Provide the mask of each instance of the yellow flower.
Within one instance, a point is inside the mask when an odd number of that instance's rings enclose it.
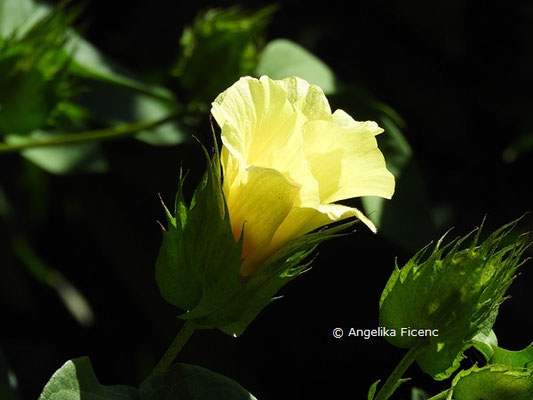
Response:
[[[223,169],[223,190],[227,204],[233,233],[236,240],[244,233],[242,255],[244,259],[240,272],[244,277],[253,274],[267,258],[287,242],[322,226],[355,216],[375,232],[375,226],[359,209],[333,203],[340,200],[363,196],[378,196],[390,199],[394,191],[394,177],[386,168],[384,157],[378,148],[375,136],[384,131],[373,121],[357,122],[341,109],[332,114],[328,101],[320,88],[295,77],[276,81],[264,76],[259,79],[244,77],[216,98],[212,105],[211,112],[222,130],[222,144],[221,161]]]

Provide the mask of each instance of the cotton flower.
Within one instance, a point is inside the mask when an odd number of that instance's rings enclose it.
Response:
[[[328,101],[320,88],[295,77],[276,81],[264,76],[259,79],[244,77],[216,98],[210,110],[221,129],[222,144],[221,159],[223,171],[223,191],[227,205],[232,231],[236,241],[243,237],[241,276],[251,276],[267,258],[289,241],[325,225],[352,217],[359,219],[375,233],[376,227],[359,209],[334,203],[341,200],[363,196],[377,196],[390,199],[394,191],[394,177],[386,168],[384,157],[378,148],[375,136],[383,131],[374,121],[358,122],[341,110],[331,111]]]

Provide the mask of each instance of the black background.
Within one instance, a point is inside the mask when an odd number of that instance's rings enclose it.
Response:
[[[531,210],[531,153],[511,163],[503,162],[502,151],[520,135],[532,132],[533,6],[526,2],[436,1],[354,1],[348,11],[344,2],[330,1],[317,5],[293,1],[282,2],[267,31],[267,39],[287,38],[302,44],[326,62],[344,82],[361,86],[398,111],[407,123],[406,135],[422,173],[432,208],[444,216],[427,243],[454,225],[456,234],[466,234],[488,214],[488,231]],[[204,158],[197,144],[165,148],[151,147],[131,139],[103,144],[112,167],[108,174],[52,177],[31,168],[17,154],[0,156],[0,180],[18,215],[18,222],[38,252],[86,295],[95,313],[95,325],[82,329],[66,310],[53,291],[28,277],[22,268],[2,275],[0,344],[19,381],[22,398],[34,400],[52,373],[68,359],[88,354],[101,383],[138,385],[168,346],[181,325],[176,310],[160,297],[153,276],[153,267],[162,237],[156,221],[164,218],[157,194],[170,203],[174,195],[180,164],[190,170],[187,189],[190,193],[203,172]],[[355,234],[322,245],[312,270],[282,290],[283,298],[265,309],[238,340],[214,330],[197,332],[179,356],[179,361],[201,365],[235,379],[260,399],[365,398],[370,383],[387,377],[404,353],[379,338],[332,339],[331,332],[334,327],[376,328],[379,296],[397,256],[400,266],[412,254],[359,225]],[[146,1],[89,1],[78,21],[90,41],[120,62],[149,76],[169,68],[175,59],[182,30],[200,10],[213,6],[229,6],[233,2],[170,2]],[[519,350],[531,342],[533,323],[530,310],[532,274],[527,265],[510,290],[512,298],[503,304],[495,329],[503,347]],[[407,400],[410,385],[421,387],[436,395],[450,383],[435,383],[414,365],[407,374],[413,378],[396,396]],[[29,191],[16,171],[42,175],[42,189]],[[269,3],[249,2],[245,4],[250,10]],[[465,367],[482,359],[473,352]],[[533,224],[529,215],[520,227],[525,230]],[[209,135],[208,120],[197,136]]]

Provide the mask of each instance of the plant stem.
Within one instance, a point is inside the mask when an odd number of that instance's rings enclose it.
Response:
[[[447,399],[450,395],[451,389],[450,389],[443,392],[427,400],[443,400]]]
[[[13,152],[36,147],[41,147],[61,145],[92,141],[100,141],[120,138],[132,135],[140,131],[154,128],[167,122],[175,118],[177,114],[172,114],[157,120],[140,122],[129,124],[119,125],[114,127],[97,130],[75,133],[51,135],[47,137],[39,138],[33,138],[16,143],[0,143],[0,153]]]
[[[399,363],[389,377],[376,396],[374,400],[387,400],[393,393],[397,387],[398,383],[402,377],[402,376],[413,362],[415,361],[419,351],[426,343],[423,341],[419,341],[416,345],[412,346]]]
[[[175,338],[165,353],[152,372],[151,375],[153,375],[165,372],[172,363],[185,344],[195,331],[197,328],[193,321],[187,320],[180,330]]]

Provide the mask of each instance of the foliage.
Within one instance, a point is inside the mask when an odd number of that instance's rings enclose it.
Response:
[[[88,358],[84,357],[67,361],[52,377],[44,389],[38,400],[98,400],[102,399],[111,400],[177,400],[181,399],[200,400],[207,400],[215,398],[222,400],[254,400],[255,398],[239,385],[230,379],[200,367],[183,364],[177,364],[173,366],[165,373],[152,376],[142,383],[138,389],[128,386],[104,386],[98,382]]]

